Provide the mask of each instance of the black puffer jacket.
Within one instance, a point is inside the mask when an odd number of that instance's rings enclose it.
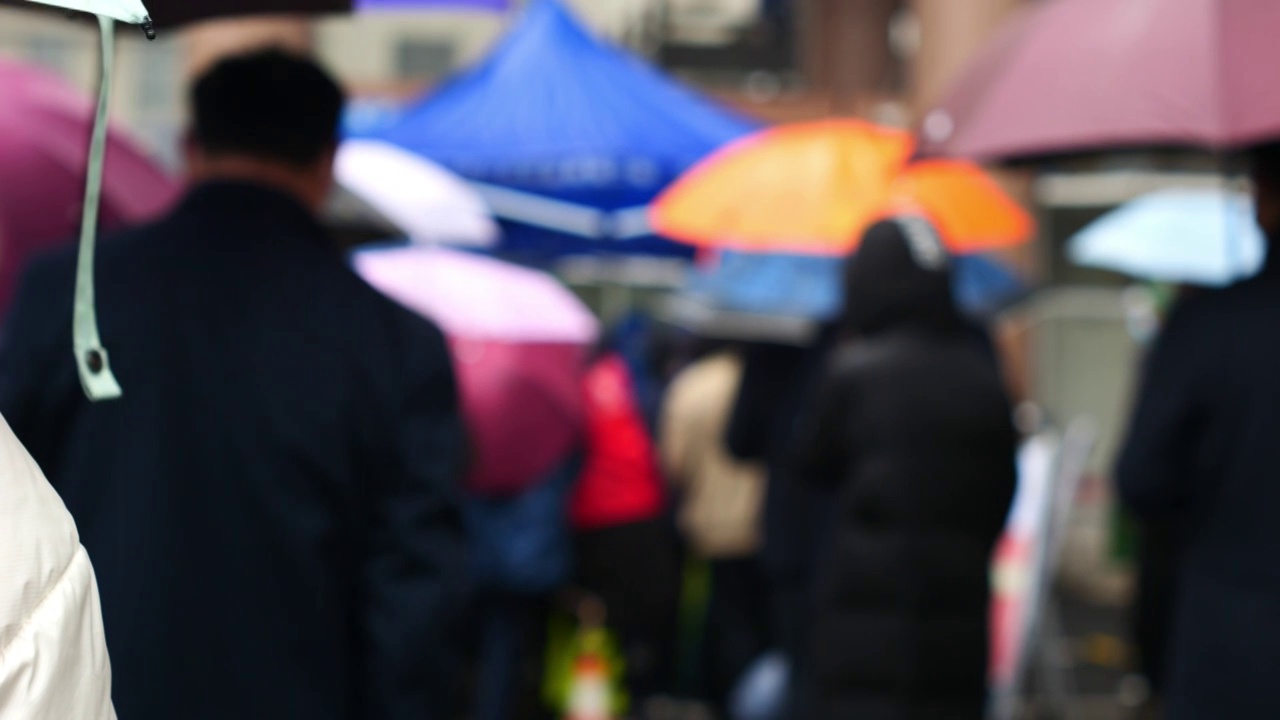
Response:
[[[813,720],[980,719],[984,709],[988,650],[989,557],[1003,525],[1016,484],[1016,437],[1010,405],[991,354],[961,321],[953,305],[945,254],[926,225],[908,233],[907,226],[888,221],[871,228],[848,272],[846,329],[858,338],[836,351],[821,391],[814,400],[797,461],[799,476],[837,491],[835,527],[822,557],[812,654],[815,679],[810,705]]]

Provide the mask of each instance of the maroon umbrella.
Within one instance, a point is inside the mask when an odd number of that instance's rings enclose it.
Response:
[[[86,162],[86,144],[95,117],[92,101],[54,75],[19,63],[0,61],[0,314],[8,304],[21,268],[32,253],[72,240],[80,224]],[[162,212],[178,193],[179,185],[121,134],[113,131],[109,137],[100,221],[100,225],[109,228],[142,221]]]
[[[1112,149],[1171,146],[1229,149],[1280,138],[1280,101],[1275,72],[1280,65],[1280,3],[1275,0],[1044,0],[1022,11],[963,74],[944,103],[926,116],[921,132],[923,153],[962,155],[986,160],[1015,159]]]

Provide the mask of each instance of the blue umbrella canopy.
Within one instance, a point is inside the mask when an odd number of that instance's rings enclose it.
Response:
[[[640,59],[592,36],[557,0],[534,0],[488,57],[410,107],[393,123],[355,134],[391,142],[432,159],[475,183],[506,227],[506,250],[548,255],[596,251],[689,254],[685,248],[651,236],[644,206],[683,171],[718,146],[758,129],[757,124],[722,107],[674,81]]]
[[[842,278],[843,258],[819,256],[724,252],[712,268],[692,270],[685,293],[720,309],[733,312],[823,320],[833,319],[840,311],[843,297]],[[957,305],[967,314],[978,317],[988,316],[1027,293],[1030,288],[1014,272],[1002,264],[984,255],[954,256],[953,286]]]

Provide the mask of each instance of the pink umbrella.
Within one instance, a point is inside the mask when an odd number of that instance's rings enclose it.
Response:
[[[926,116],[922,129],[922,151],[929,154],[952,154],[990,160],[1024,158],[1074,152],[1158,146],[1191,146],[1226,150],[1280,137],[1280,93],[1275,92],[1274,68],[1280,67],[1280,43],[1275,42],[1275,30],[1280,27],[1280,3],[1273,0],[1043,0],[1022,11],[963,74],[941,106]]]
[[[91,101],[56,76],[38,69],[9,61],[0,61],[0,313],[8,305],[22,267],[33,253],[74,239],[81,217],[88,141],[95,113]],[[109,141],[102,196],[101,227],[112,228],[145,220],[162,212],[178,196],[179,186],[121,134],[113,131]]]
[[[374,287],[411,310],[439,324],[449,340],[459,380],[463,408],[472,438],[474,464],[467,485],[472,491],[490,496],[516,493],[550,471],[567,456],[579,438],[581,423],[580,377],[589,347],[598,337],[598,322],[580,300],[550,275],[499,260],[442,248],[416,246],[361,251],[354,258],[355,269]]]

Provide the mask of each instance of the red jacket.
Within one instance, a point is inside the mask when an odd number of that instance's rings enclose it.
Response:
[[[665,506],[664,485],[654,441],[638,404],[630,371],[624,359],[616,354],[609,354],[592,364],[584,377],[586,449],[583,469],[570,502],[570,519],[575,528],[581,530],[598,529],[653,519],[661,515]]]

